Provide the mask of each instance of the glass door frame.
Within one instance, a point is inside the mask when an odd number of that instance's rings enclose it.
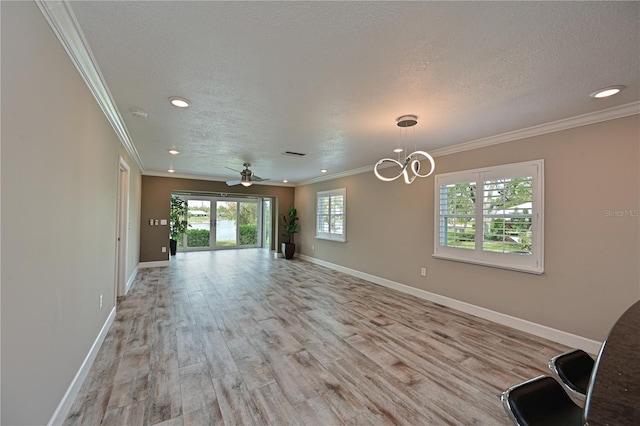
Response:
[[[258,248],[263,247],[263,240],[262,235],[264,227],[263,206],[264,197],[228,197],[212,195],[191,195],[182,193],[176,193],[182,200],[206,201],[210,202],[209,225],[209,245],[202,247],[188,247],[187,243],[188,237],[186,233],[182,238],[182,245],[178,250],[183,252],[200,251],[206,251],[226,249]],[[224,202],[236,202],[236,217],[235,221],[236,229],[236,245],[228,246],[216,246],[217,234],[217,228],[216,224],[217,214],[217,204],[219,201]],[[239,215],[240,203],[246,203],[248,202],[256,204],[257,212],[256,211],[257,229],[257,244],[243,245],[238,244],[240,239],[239,232]]]
[[[215,229],[212,235],[211,244],[212,242],[212,249],[218,250],[223,249],[254,248],[264,247],[261,236],[263,227],[262,210],[262,197],[214,197],[216,213],[214,224]],[[232,202],[236,203],[236,217],[235,221],[236,225],[236,245],[230,246],[217,246],[218,237],[217,233],[218,229],[217,224],[217,202]],[[239,244],[240,240],[240,225],[239,220],[241,203],[249,203],[256,204],[256,217],[257,233],[256,244]]]
[[[183,235],[182,240],[182,244],[180,248],[179,246],[179,251],[185,252],[196,251],[207,251],[212,249],[211,242],[211,238],[213,227],[211,210],[213,205],[215,205],[210,196],[191,195],[179,194],[175,194],[188,203],[189,200],[200,201],[208,201],[210,210],[209,215],[209,246],[193,247],[188,247],[187,243],[188,241],[188,236],[187,234],[191,228],[187,227],[187,232]],[[189,224],[189,214],[187,220]]]
[[[275,198],[271,197],[262,197],[262,231],[261,235],[262,241],[262,247],[272,250],[272,245],[275,249],[275,245],[273,241],[275,237],[274,232],[273,214],[274,212],[273,207],[275,204]]]

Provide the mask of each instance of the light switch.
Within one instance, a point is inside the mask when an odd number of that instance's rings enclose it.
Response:
[[[161,219],[160,221],[160,225],[162,225],[166,226],[167,224],[167,219]]]
[[[154,221],[155,220],[151,219],[150,218],[149,223],[152,227],[154,225]]]
[[[159,220],[156,219],[155,222],[155,226],[159,225]]]

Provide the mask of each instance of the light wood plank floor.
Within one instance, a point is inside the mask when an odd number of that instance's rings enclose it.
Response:
[[[498,396],[506,387],[546,372],[547,358],[569,349],[561,345],[300,260],[275,259],[264,249],[205,252],[179,253],[171,262],[171,268],[141,269],[129,294],[118,303],[117,316],[64,424],[71,425],[207,425],[214,424],[279,425],[398,424],[417,425],[509,425]]]

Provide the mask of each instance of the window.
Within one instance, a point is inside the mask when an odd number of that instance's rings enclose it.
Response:
[[[336,190],[317,192],[317,209],[316,232],[316,238],[346,242],[346,188]]]
[[[543,160],[528,162],[460,172],[435,175],[435,230],[434,257],[522,271],[539,274],[543,272]]]

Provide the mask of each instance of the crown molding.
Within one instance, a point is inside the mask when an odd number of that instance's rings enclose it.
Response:
[[[595,112],[588,113],[573,117],[522,129],[493,136],[466,142],[434,150],[429,153],[434,157],[442,156],[514,141],[573,128],[597,123],[638,114],[640,114],[640,101],[631,103]]]
[[[364,173],[369,172],[373,172],[373,165],[369,165],[355,169],[348,170],[343,172],[333,173],[335,174],[324,175],[297,183],[296,186],[303,186],[321,182],[326,181],[334,180],[340,178]]]
[[[68,0],[34,0],[95,98],[127,152],[140,170],[146,175],[186,178],[204,180],[226,180],[222,178],[212,178],[201,176],[181,175],[156,172],[144,172],[144,166],[112,97],[96,61],[77,21]],[[434,157],[442,156],[490,146],[605,121],[640,114],[640,101],[600,111],[581,115],[489,137],[470,141],[434,150],[429,153]],[[325,175],[304,181],[297,184],[272,183],[268,185],[279,186],[302,186],[372,171],[371,165],[330,175]]]
[[[179,173],[172,173],[148,170],[142,173],[143,176],[165,177],[170,178],[190,179],[199,180],[225,182],[231,178],[225,177],[219,177],[200,175],[189,174]],[[294,184],[268,180],[269,181],[255,182],[252,185],[272,186],[289,187],[294,187]]]
[[[144,171],[144,166],[112,97],[96,61],[86,40],[69,3],[65,0],[35,0],[38,7],[87,85],[128,154],[140,170]]]
[[[489,137],[470,141],[430,151],[430,154],[434,157],[442,156],[514,141],[573,128],[625,117],[633,115],[640,114],[640,101],[631,103],[599,111],[526,128]],[[297,186],[302,186],[368,172],[373,170],[372,165],[329,175],[322,176],[304,181],[297,184]]]
[[[181,173],[172,173],[160,171],[147,170],[142,173],[143,176],[165,177],[169,178],[173,178],[192,179],[196,180],[217,181],[224,182],[230,178],[200,175]]]
[[[278,186],[285,187],[294,187],[307,185],[324,181],[332,180],[343,177],[369,172],[373,170],[372,165],[363,167],[329,175],[325,175],[307,180],[297,183],[287,183],[275,181],[254,182],[254,185]],[[143,176],[149,176],[175,178],[225,182],[230,178],[208,176],[189,174],[164,172],[148,170],[142,173]]]

